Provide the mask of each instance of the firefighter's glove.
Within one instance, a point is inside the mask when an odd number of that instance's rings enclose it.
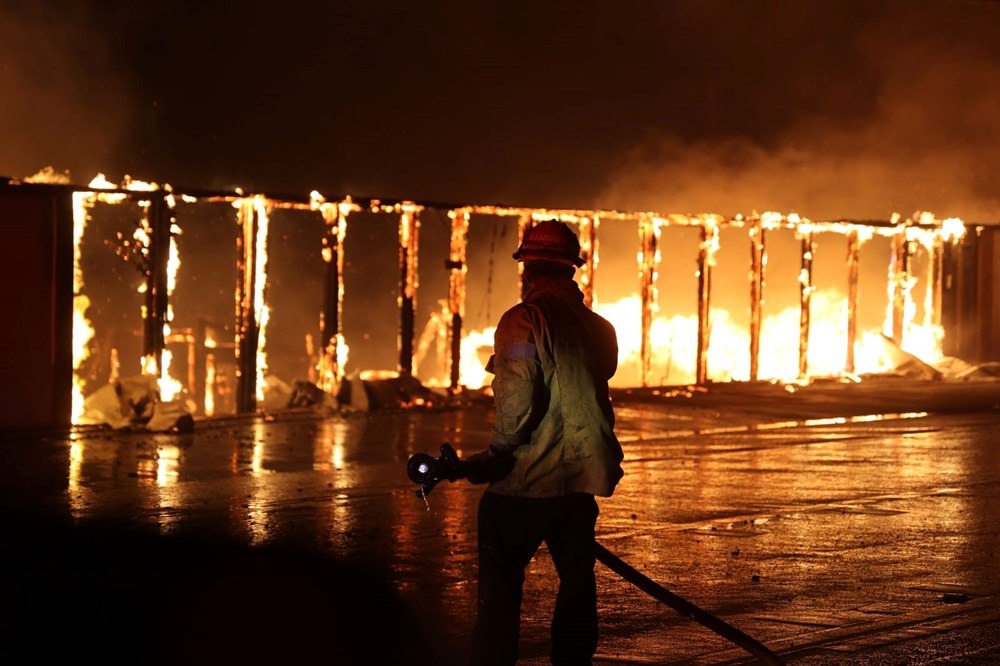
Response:
[[[454,448],[448,443],[444,443],[441,447],[441,454],[437,461],[439,466],[437,476],[452,482],[466,477],[466,469],[467,463],[462,461],[458,456]]]
[[[501,480],[511,471],[515,462],[513,452],[500,452],[491,448],[471,456],[462,463],[464,467],[464,475],[472,484],[482,484]]]

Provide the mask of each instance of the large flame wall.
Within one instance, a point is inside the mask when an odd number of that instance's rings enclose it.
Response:
[[[453,392],[489,383],[482,366],[492,347],[492,324],[519,294],[518,265],[509,258],[521,232],[536,220],[556,217],[579,231],[587,262],[577,277],[590,304],[617,325],[621,349],[617,386],[651,386],[711,381],[852,376],[879,371],[887,339],[927,361],[948,353],[988,358],[995,304],[984,296],[995,278],[984,255],[994,247],[989,228],[976,227],[961,240],[962,225],[923,214],[890,220],[815,222],[792,215],[692,216],[323,199],[318,193],[302,199],[227,192],[173,192],[171,188],[129,181],[120,186],[97,180],[88,187],[9,184],[0,191],[7,250],[35,259],[6,264],[4,301],[37,314],[29,329],[47,332],[49,352],[43,354],[36,336],[15,341],[35,351],[6,375],[42,378],[35,411],[21,415],[25,424],[80,420],[81,403],[95,386],[137,373],[156,376],[162,398],[178,396],[200,415],[232,414],[272,407],[269,396],[284,400],[297,382],[333,391],[346,374],[412,374],[425,384]],[[27,228],[52,230],[25,240]]]

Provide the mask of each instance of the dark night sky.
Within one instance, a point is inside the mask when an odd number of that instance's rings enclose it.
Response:
[[[112,2],[0,0],[0,174],[23,178],[49,165],[84,184],[99,172],[186,187],[305,194],[372,196],[432,201],[733,214],[774,209],[813,217],[880,218],[921,209],[978,222],[1000,222],[1000,2],[964,0],[838,1],[834,2],[721,0],[496,3],[343,1],[327,3]]]

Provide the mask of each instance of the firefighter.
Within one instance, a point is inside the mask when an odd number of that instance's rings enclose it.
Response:
[[[607,385],[617,368],[617,338],[613,325],[584,305],[583,294],[573,279],[576,269],[583,264],[577,235],[563,222],[547,219],[528,229],[512,258],[524,264],[522,301],[503,314],[495,331],[494,354],[486,368],[491,372],[496,412],[489,449],[458,463],[462,469],[453,471],[475,483],[488,483],[478,508],[478,610],[472,641],[473,664],[514,664],[517,656],[524,570],[544,541],[559,575],[559,589],[551,625],[551,660],[553,664],[589,664],[599,642],[595,573],[595,526],[599,511],[595,496],[610,497],[622,475],[622,449],[614,433],[614,415]]]

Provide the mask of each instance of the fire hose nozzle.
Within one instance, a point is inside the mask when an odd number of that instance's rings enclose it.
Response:
[[[425,498],[439,482],[446,479],[452,481],[462,478],[461,469],[462,464],[454,448],[447,442],[441,445],[441,455],[437,458],[425,453],[417,453],[410,457],[407,464],[407,473],[410,480],[422,486],[416,493],[418,497]]]

